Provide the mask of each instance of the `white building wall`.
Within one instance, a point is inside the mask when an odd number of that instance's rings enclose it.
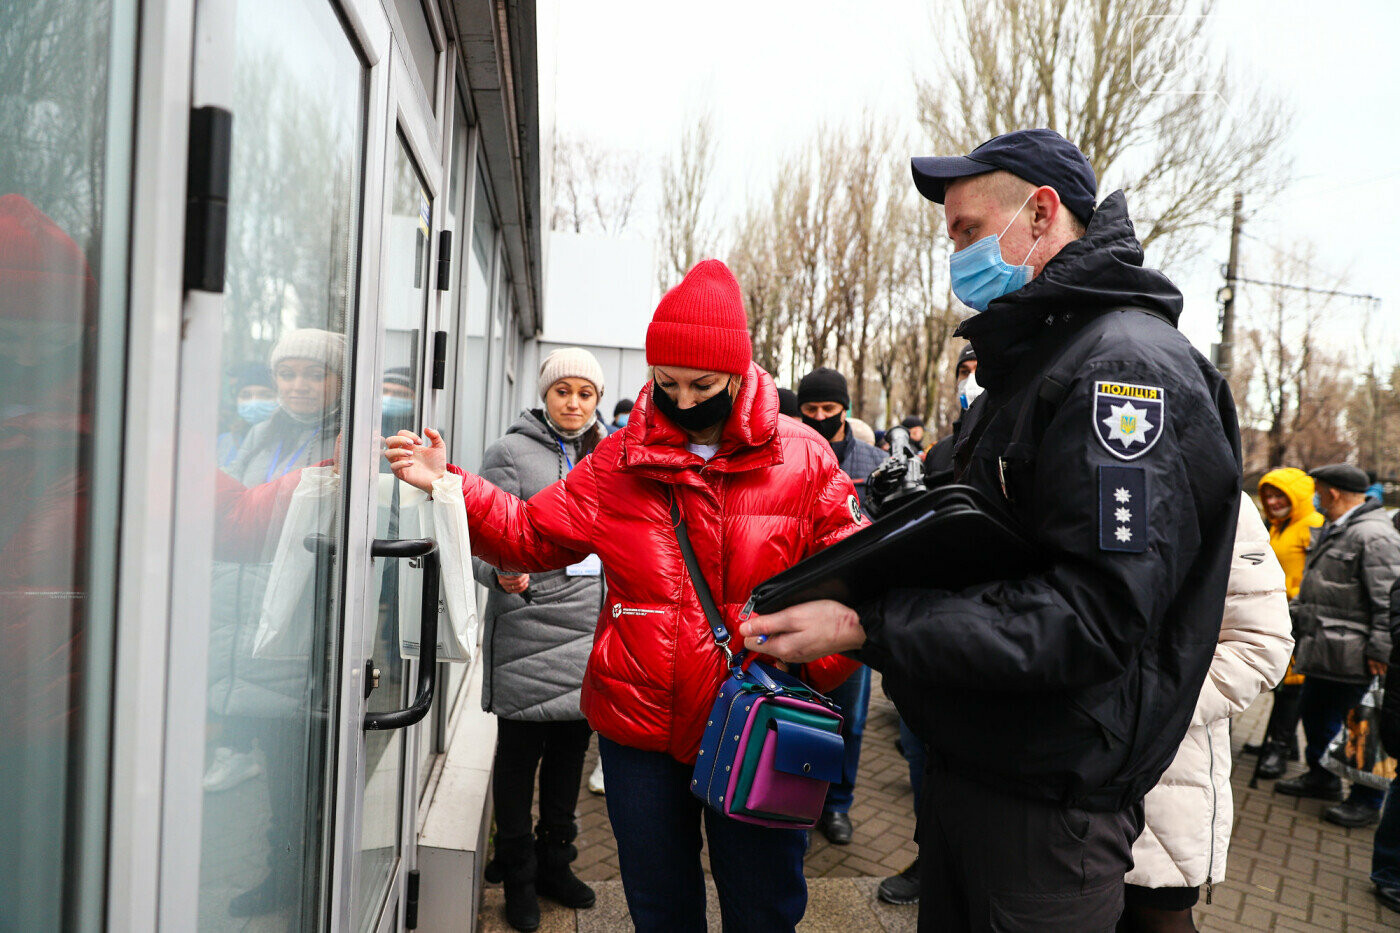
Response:
[[[655,243],[647,238],[551,232],[548,242],[543,332],[524,348],[519,386],[519,407],[530,408],[538,406],[535,375],[543,358],[558,347],[579,346],[590,350],[600,361],[606,383],[602,408],[606,420],[611,420],[612,407],[623,397],[634,400],[648,379],[645,358],[645,334],[658,298],[655,277]]]

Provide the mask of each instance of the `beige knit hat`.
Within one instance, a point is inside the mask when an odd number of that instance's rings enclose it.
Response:
[[[304,328],[289,331],[280,338],[274,347],[270,356],[270,366],[274,368],[284,359],[305,359],[320,362],[328,370],[338,374],[343,374],[346,341],[344,335],[314,328]]]
[[[847,416],[846,423],[852,436],[861,441],[868,444],[874,445],[875,441],[875,436],[873,428],[866,422],[858,418]]]
[[[543,400],[549,388],[561,379],[570,378],[581,378],[593,384],[601,398],[605,391],[603,369],[591,352],[579,347],[569,347],[554,350],[542,362],[537,385],[539,397]]]

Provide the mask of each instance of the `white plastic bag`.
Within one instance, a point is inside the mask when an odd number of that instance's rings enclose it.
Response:
[[[432,537],[438,542],[442,592],[438,604],[437,661],[469,663],[473,658],[477,642],[479,622],[467,519],[460,479],[450,473],[435,482],[431,499],[417,489],[404,485],[400,487],[400,537]],[[408,586],[408,578],[401,578],[399,615],[400,621],[400,651],[403,658],[419,658],[422,574],[417,572]],[[405,529],[415,524],[416,532],[410,533]]]
[[[253,657],[269,659],[304,659],[310,656],[314,619],[314,594],[318,555],[307,549],[304,541],[312,534],[331,534],[339,506],[340,481],[330,466],[305,468],[291,496],[287,514],[283,522],[262,605],[262,610],[252,649]]]

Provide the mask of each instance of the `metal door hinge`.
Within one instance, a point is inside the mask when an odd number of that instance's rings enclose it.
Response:
[[[224,291],[225,279],[232,131],[232,113],[224,108],[205,106],[191,110],[187,178],[187,198],[184,273],[184,289],[220,293]]]
[[[450,277],[452,232],[448,230],[440,231],[437,264],[436,287],[438,291],[446,291],[450,289],[451,281]]]
[[[433,356],[431,389],[440,390],[445,388],[446,361],[448,342],[448,332],[439,330],[433,334]]]
[[[420,882],[420,873],[417,869],[407,872],[407,885],[405,909],[405,929],[417,929]]]

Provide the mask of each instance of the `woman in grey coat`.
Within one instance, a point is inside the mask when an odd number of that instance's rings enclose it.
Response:
[[[212,569],[208,686],[208,708],[217,742],[202,783],[207,794],[223,792],[267,770],[266,791],[270,813],[267,835],[267,876],[262,882],[232,898],[228,910],[233,918],[266,914],[291,902],[298,893],[299,865],[296,860],[306,833],[316,831],[306,823],[309,742],[308,707],[313,701],[313,666],[306,660],[257,657],[253,648],[281,532],[280,523],[252,533],[248,552],[241,560],[216,560]],[[223,469],[244,488],[262,487],[332,457],[340,429],[345,336],[320,329],[302,328],[281,335],[268,359],[277,394],[277,409],[246,433],[234,460]],[[255,741],[262,753],[261,764],[254,750]],[[215,532],[221,536],[230,530],[221,526]]]
[[[574,812],[591,731],[580,709],[580,690],[604,593],[600,563],[592,557],[566,570],[516,575],[501,574],[481,560],[474,561],[477,580],[490,589],[485,611],[483,708],[499,716],[493,787],[497,823],[496,858],[489,872],[492,880],[504,880],[507,918],[517,930],[534,930],[540,923],[537,892],[575,909],[593,906],[595,893],[568,868],[576,856]],[[593,355],[577,347],[553,351],[542,364],[538,385],[543,407],[522,413],[504,437],[486,451],[480,476],[524,500],[559,480],[607,435],[595,412],[605,386],[601,368]],[[531,810],[538,768],[540,821],[532,837]]]

